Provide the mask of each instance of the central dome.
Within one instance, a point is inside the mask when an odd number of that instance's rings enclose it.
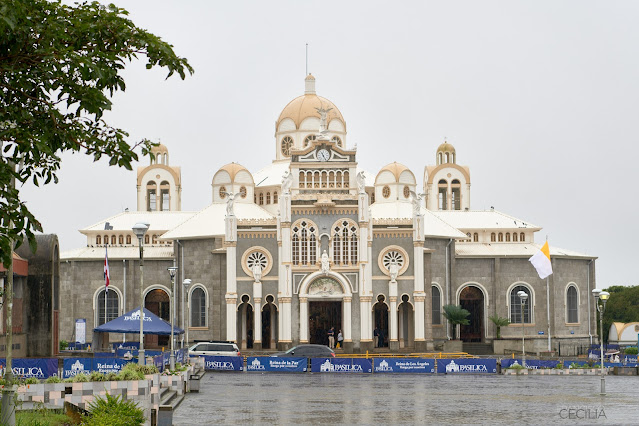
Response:
[[[333,119],[339,119],[345,127],[345,121],[339,109],[329,100],[323,97],[316,95],[315,90],[315,79],[310,73],[305,80],[305,94],[294,99],[285,106],[278,119],[276,125],[276,130],[284,119],[291,119],[295,124],[298,129],[305,118],[312,117],[319,118],[319,114],[315,108],[322,108],[327,109],[332,108],[327,114],[327,126]]]

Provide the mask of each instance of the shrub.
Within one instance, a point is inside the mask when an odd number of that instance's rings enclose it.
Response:
[[[122,400],[120,396],[112,396],[106,393],[106,398],[97,397],[89,406],[91,416],[85,420],[82,424],[88,426],[132,426],[144,424],[145,420],[143,410],[133,401],[128,401]]]
[[[100,382],[105,381],[106,378],[104,374],[100,372],[96,371],[92,371],[89,377],[91,382]]]
[[[107,381],[117,381],[118,379],[118,374],[113,372],[110,372],[106,374],[105,379]]]
[[[159,372],[158,368],[154,365],[153,364],[151,365],[140,366],[140,370],[142,370],[145,375],[148,374],[154,374],[159,373]]]
[[[563,362],[559,362],[554,368],[555,369],[564,369],[564,365]]]
[[[142,380],[145,378],[143,372],[138,370],[138,371],[131,369],[125,369],[123,368],[117,376],[117,380]]]
[[[39,384],[40,382],[40,380],[38,378],[34,377],[30,377],[25,379],[25,384]]]
[[[74,381],[74,377],[70,377],[65,379],[64,378],[63,383],[73,383]]]
[[[626,349],[625,347],[624,353],[627,355],[636,355],[639,353],[639,349],[636,347],[627,347]]]
[[[59,343],[59,349],[62,350],[66,350],[68,347],[69,346],[67,341],[65,340],[60,340]]]
[[[62,381],[60,377],[56,376],[51,376],[45,380],[45,383],[61,383]]]
[[[84,373],[80,373],[73,377],[73,382],[77,383],[80,382],[87,382],[89,381],[89,377],[85,374]]]
[[[507,369],[520,370],[526,369],[525,368],[525,367],[519,364],[512,364],[511,366],[507,367]]]

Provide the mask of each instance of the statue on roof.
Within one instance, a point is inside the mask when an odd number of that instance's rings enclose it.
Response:
[[[228,197],[227,201],[226,212],[226,216],[230,216],[228,217],[234,216],[234,209],[233,211],[234,205],[234,199],[237,194],[226,192],[221,192],[224,194]]]
[[[329,140],[328,135],[327,117],[327,113],[333,109],[334,108],[330,108],[326,109],[322,107],[323,108],[317,108],[318,107],[315,108],[320,115],[320,122],[319,131],[320,135],[317,140]]]
[[[357,173],[356,177],[358,188],[358,193],[365,193],[365,175],[363,171],[361,171]]]
[[[291,171],[286,170],[284,175],[283,176],[281,189],[283,194],[290,194],[290,190],[293,184],[293,177],[292,173],[289,172]]]
[[[425,194],[418,194],[414,191],[411,190],[410,192],[413,208],[413,213],[415,216],[420,215],[421,211],[421,204],[422,196]]]

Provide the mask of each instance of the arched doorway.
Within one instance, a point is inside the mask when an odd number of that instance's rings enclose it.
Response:
[[[170,298],[166,291],[162,289],[155,289],[148,292],[145,297],[145,308],[154,314],[163,319],[170,322]],[[152,335],[144,335],[144,342],[145,348],[162,348],[160,347],[168,348],[170,336]]]
[[[342,299],[343,291],[341,284],[333,278],[323,276],[314,280],[308,287],[308,333],[309,343],[329,345],[328,332],[332,327],[334,330],[334,337],[337,338],[338,331],[342,329],[343,311]]]
[[[402,348],[414,347],[414,312],[412,304],[409,301],[410,297],[405,294],[401,298],[402,302],[398,308],[398,331],[399,347]]]
[[[253,324],[254,324],[253,315],[253,308],[249,301],[249,295],[242,295],[242,302],[238,307],[237,315],[238,315],[237,321],[238,331],[238,336],[240,336],[240,349],[253,348],[254,333]]]
[[[377,337],[375,331],[373,333],[375,347],[382,347],[387,345],[389,335],[388,318],[388,313],[389,309],[387,304],[385,302],[385,295],[379,295],[373,309],[374,318],[373,319],[374,328],[377,332]]]
[[[277,342],[277,328],[278,321],[277,316],[278,314],[277,309],[273,302],[274,300],[273,296],[269,295],[265,298],[267,303],[263,306],[261,316],[262,314],[262,349],[275,349]]]
[[[467,286],[461,291],[459,299],[461,307],[469,311],[469,325],[460,325],[460,339],[465,342],[482,342],[484,334],[484,325],[483,321],[484,313],[484,296],[482,291],[478,287],[472,286]]]

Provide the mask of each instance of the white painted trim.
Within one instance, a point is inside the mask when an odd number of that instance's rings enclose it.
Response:
[[[466,282],[459,287],[456,292],[455,304],[460,305],[460,295],[463,289],[467,287],[472,286],[479,288],[482,292],[484,299],[483,320],[484,338],[488,338],[488,329],[487,324],[488,316],[489,298],[487,289],[481,284],[477,282]],[[454,338],[459,338],[461,330],[461,326],[457,328],[457,336]]]
[[[506,293],[506,304],[507,308],[508,318],[512,324],[511,308],[510,303],[511,297],[511,293],[514,288],[518,286],[522,286],[526,287],[529,291],[529,298],[532,294],[531,312],[530,324],[535,324],[535,317],[536,295],[533,286],[523,281],[517,281],[509,286]]]
[[[205,299],[205,323],[204,327],[208,328],[209,324],[209,296],[208,291],[205,286],[201,283],[196,283],[189,288],[188,293],[188,302],[190,305],[188,308],[189,317],[188,321],[189,327],[193,327],[192,322],[192,306],[191,304],[193,299],[192,298],[193,291],[198,288],[200,288],[204,291]]]
[[[144,290],[143,296],[144,302],[148,293],[154,290],[159,289],[164,291],[170,299],[171,291],[168,287],[165,286],[160,284],[155,284],[148,287]]]
[[[97,327],[97,323],[99,325],[98,316],[97,302],[100,292],[104,292],[106,286],[102,286],[95,290],[93,297],[92,302],[94,321],[94,327]],[[121,290],[116,287],[111,283],[109,286],[109,292],[114,291],[118,296],[118,317],[124,313],[122,312],[123,306],[122,307],[123,296]]]
[[[352,297],[352,290],[350,287],[350,282],[344,277],[340,274],[330,271],[326,275],[321,271],[317,271],[304,278],[300,284],[300,292],[299,297],[303,297],[314,300],[317,297],[309,296],[308,293],[308,289],[311,283],[317,278],[327,276],[336,280],[342,287],[343,294],[328,298],[318,297],[317,299],[342,299],[345,297]]]
[[[580,308],[579,310],[580,304],[580,291],[578,285],[574,282],[570,282],[565,286],[564,293],[564,299],[565,321],[566,324],[580,324]],[[574,287],[577,293],[577,322],[568,322],[568,306],[567,293],[570,287]]]

